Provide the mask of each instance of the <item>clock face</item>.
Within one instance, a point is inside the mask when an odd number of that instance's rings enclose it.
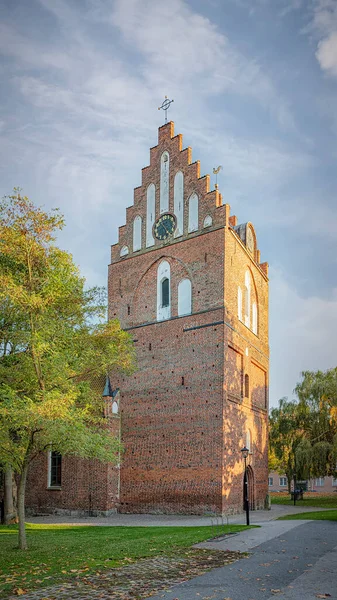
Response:
[[[249,251],[252,252],[254,251],[254,239],[252,231],[250,227],[248,227],[247,232],[247,237],[246,241],[247,245]]]
[[[153,231],[155,236],[158,240],[166,240],[169,236],[173,235],[176,228],[176,220],[175,216],[169,213],[165,213],[159,217],[154,225]]]

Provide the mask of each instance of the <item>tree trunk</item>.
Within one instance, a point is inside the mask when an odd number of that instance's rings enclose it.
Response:
[[[13,495],[13,477],[12,468],[9,467],[5,472],[4,480],[4,524],[6,525],[10,524],[11,521],[16,518],[16,512],[14,508]]]
[[[18,506],[19,528],[19,548],[25,551],[28,547],[26,538],[25,521],[25,495],[26,483],[28,471],[28,457],[26,457],[25,461],[24,461],[20,479],[19,487],[18,492]]]

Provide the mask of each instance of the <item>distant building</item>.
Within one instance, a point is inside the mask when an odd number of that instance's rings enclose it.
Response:
[[[325,477],[321,477],[309,480],[306,482],[308,491],[321,492],[327,493],[337,491],[337,478],[327,476]],[[280,492],[288,490],[288,482],[287,477],[276,472],[273,471],[269,473],[268,480],[268,486],[269,492]],[[291,481],[291,486],[293,483]]]

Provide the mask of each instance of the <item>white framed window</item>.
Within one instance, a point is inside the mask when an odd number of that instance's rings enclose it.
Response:
[[[188,232],[193,232],[198,230],[198,197],[196,193],[194,193],[190,196],[189,200],[189,204],[188,225]]]
[[[273,477],[268,477],[268,486],[273,486]]]
[[[280,477],[279,479],[279,483],[280,487],[287,487],[287,477]]]
[[[142,246],[142,239],[141,241],[142,233],[142,219],[139,215],[135,217],[133,225],[133,251],[135,252],[140,250]]]
[[[62,456],[59,452],[55,451],[48,451],[48,488],[60,488],[62,481]]]
[[[258,328],[257,307],[257,305],[255,301],[252,306],[252,330],[255,335],[257,335]]]
[[[240,285],[238,288],[238,318],[241,322],[242,320],[242,291]]]
[[[324,477],[320,477],[315,479],[315,487],[323,487],[325,482],[325,478]]]
[[[248,448],[250,455],[252,452],[251,433],[250,431],[251,430],[247,430],[246,435],[246,447]]]
[[[160,183],[160,214],[165,213],[169,211],[169,153],[166,151],[162,153],[161,160]]]
[[[147,202],[146,225],[146,247],[150,247],[154,245],[155,241],[152,233],[155,220],[155,186],[153,183],[148,186],[147,191]]]
[[[204,228],[210,227],[212,224],[213,223],[212,218],[210,215],[207,215],[204,220],[203,225]]]
[[[173,237],[179,237],[183,235],[184,227],[183,223],[184,207],[184,177],[182,172],[178,171],[175,175],[174,182],[174,213],[176,217],[177,221],[177,226]]]
[[[129,251],[128,246],[123,246],[120,251],[120,257],[123,257],[128,255]]]
[[[184,279],[179,282],[178,289],[178,316],[189,315],[192,311],[192,292],[191,281],[188,279]]]
[[[170,264],[164,260],[159,264],[157,274],[157,320],[160,321],[168,319],[171,317],[171,301],[170,278]]]
[[[250,280],[250,274],[248,270],[247,270],[245,274],[245,305],[244,307],[245,311],[244,322],[247,327],[250,327],[250,291],[251,287]]]

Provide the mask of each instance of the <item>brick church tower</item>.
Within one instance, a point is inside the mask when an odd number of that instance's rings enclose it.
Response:
[[[112,246],[109,270],[109,319],[118,318],[122,327],[134,337],[139,369],[130,377],[111,376],[112,389],[120,388],[119,407],[121,422],[121,435],[125,450],[120,468],[120,479],[115,498],[120,512],[226,513],[243,509],[243,462],[240,450],[245,445],[249,446],[248,472],[251,507],[263,507],[267,491],[268,464],[267,459],[268,369],[268,264],[261,263],[254,227],[250,222],[239,225],[217,189],[210,191],[209,175],[200,177],[199,161],[192,162],[191,148],[183,148],[182,135],[174,135],[174,124],[170,122],[159,128],[158,145],[150,149],[150,165],[142,169],[142,185],[134,190],[134,204],[126,210],[126,224],[119,228],[118,243]]]

